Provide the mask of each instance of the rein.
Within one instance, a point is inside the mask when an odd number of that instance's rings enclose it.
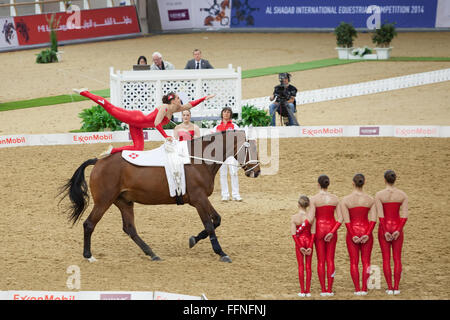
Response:
[[[233,164],[229,164],[229,165],[242,168],[248,164],[255,164],[255,165],[244,171],[247,172],[252,170],[259,164],[259,160],[248,160],[250,161],[246,161],[242,164],[237,165]],[[250,145],[248,141],[245,141],[238,150],[233,156],[234,158],[243,149],[241,148],[245,148],[246,154],[244,159],[246,159],[248,154],[250,159],[249,149]],[[220,164],[225,164],[225,161],[221,161],[210,159],[189,155],[190,158],[199,160],[208,161]]]

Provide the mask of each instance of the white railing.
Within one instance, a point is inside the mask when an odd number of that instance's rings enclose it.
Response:
[[[210,94],[216,94],[215,98],[200,104],[191,110],[192,120],[215,120],[220,118],[220,113],[223,107],[230,107],[241,119],[241,68],[234,69],[231,64],[227,69],[176,70],[128,71],[114,71],[114,67],[110,67],[110,97],[113,104],[129,110],[141,110],[144,114],[148,114],[156,107],[162,104],[162,96],[170,92],[175,92],[187,98],[183,103],[191,101]],[[176,121],[181,121],[181,114],[174,115]]]
[[[365,82],[354,84],[307,91],[300,91],[296,97],[297,105],[320,102],[371,94],[429,84],[447,81],[450,81],[450,68],[440,70],[432,71],[385,79]],[[242,103],[244,105],[248,104],[253,105],[259,109],[267,109],[271,103],[268,96],[264,97],[243,100]]]

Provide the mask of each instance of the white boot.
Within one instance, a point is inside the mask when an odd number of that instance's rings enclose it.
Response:
[[[84,91],[86,91],[89,89],[87,88],[79,88],[81,89],[74,88],[73,91],[79,94]]]
[[[113,148],[113,147],[114,146],[110,145],[107,150],[103,152],[99,155],[99,159],[105,158],[109,156],[110,155]]]
[[[301,297],[305,297],[305,294],[303,293],[298,293],[298,296]]]
[[[394,291],[392,290],[386,290],[386,293],[389,295],[393,295],[394,293]]]
[[[393,293],[395,295],[399,295],[400,294],[400,290],[394,290]]]

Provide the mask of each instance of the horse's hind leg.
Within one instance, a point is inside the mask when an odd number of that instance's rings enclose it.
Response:
[[[114,204],[120,209],[122,216],[123,226],[123,230],[143,251],[146,255],[150,256],[153,261],[157,261],[161,260],[143,240],[139,236],[136,229],[134,219],[134,212],[133,208],[134,204],[133,202],[129,202],[123,199],[119,198]]]
[[[84,258],[88,259],[89,262],[94,262],[97,260],[92,256],[91,249],[91,237],[96,225],[100,220],[103,216],[107,209],[109,208],[110,204],[106,205],[100,206],[95,204],[90,214],[83,224],[84,230],[84,247],[83,254]]]

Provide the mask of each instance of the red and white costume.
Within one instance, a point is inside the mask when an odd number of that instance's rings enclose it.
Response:
[[[311,225],[306,218],[305,221],[300,225],[296,226],[297,228],[296,234],[292,236],[295,242],[296,246],[296,254],[298,265],[298,269],[300,288],[302,294],[310,294],[311,282],[312,270],[311,266],[312,260],[312,253],[315,234],[311,234]],[[303,255],[300,248],[311,249],[311,255]],[[306,288],[305,285],[305,270],[306,272]]]
[[[379,218],[380,222],[378,232],[378,237],[381,249],[383,262],[383,269],[386,281],[388,286],[388,290],[398,291],[402,270],[401,255],[404,238],[403,228],[408,218],[401,218],[399,213],[402,202],[387,202],[382,204],[383,206],[383,212],[384,218]],[[396,231],[400,232],[397,240],[387,241],[385,238],[385,232],[393,233]],[[394,286],[392,286],[392,274],[390,262],[391,255],[390,252],[392,246],[392,252],[394,263]]]
[[[133,146],[126,146],[118,148],[113,148],[110,153],[111,154],[125,150],[130,150],[143,151],[144,147],[144,139],[143,128],[147,128],[154,127],[161,133],[164,138],[168,138],[168,136],[163,129],[163,126],[169,123],[171,121],[166,117],[155,127],[155,119],[160,109],[155,108],[149,115],[145,115],[139,110],[128,110],[115,106],[104,98],[93,94],[86,90],[79,93],[84,96],[92,100],[101,106],[112,116],[118,120],[128,124],[129,126],[130,134],[133,141]],[[193,107],[204,101],[206,97],[190,102]]]
[[[337,239],[337,231],[341,224],[335,220],[334,213],[336,206],[332,205],[323,205],[325,206],[316,207],[315,215],[316,221],[316,231],[315,242],[317,258],[317,267],[319,280],[322,294],[327,293],[332,294],[332,289],[335,272],[335,265],[334,261]],[[326,242],[323,238],[329,233],[333,233],[332,241]],[[327,276],[328,284],[328,288],[326,288],[325,281],[325,273]]]
[[[355,207],[348,209],[350,218],[350,223],[346,223],[347,232],[346,239],[347,248],[349,253],[350,261],[350,272],[355,288],[355,293],[360,293],[361,291],[367,293],[367,281],[370,275],[370,263],[371,253],[373,246],[373,237],[372,232],[375,225],[375,221],[369,221],[368,218],[370,207]],[[361,252],[361,257],[363,270],[362,275],[362,290],[360,289],[359,274],[359,255]],[[365,243],[354,243],[352,239],[355,236],[359,238],[365,235],[369,237],[368,241]]]
[[[225,160],[225,163],[221,166],[220,171],[220,177],[221,191],[222,199],[229,199],[229,193],[227,176],[227,172],[229,171],[231,180],[232,198],[235,199],[241,199],[239,192],[238,169],[238,161],[234,157],[230,157]],[[230,120],[231,121],[225,122],[223,121],[217,125],[211,130],[214,132],[220,132],[228,130],[239,130],[240,128]]]

